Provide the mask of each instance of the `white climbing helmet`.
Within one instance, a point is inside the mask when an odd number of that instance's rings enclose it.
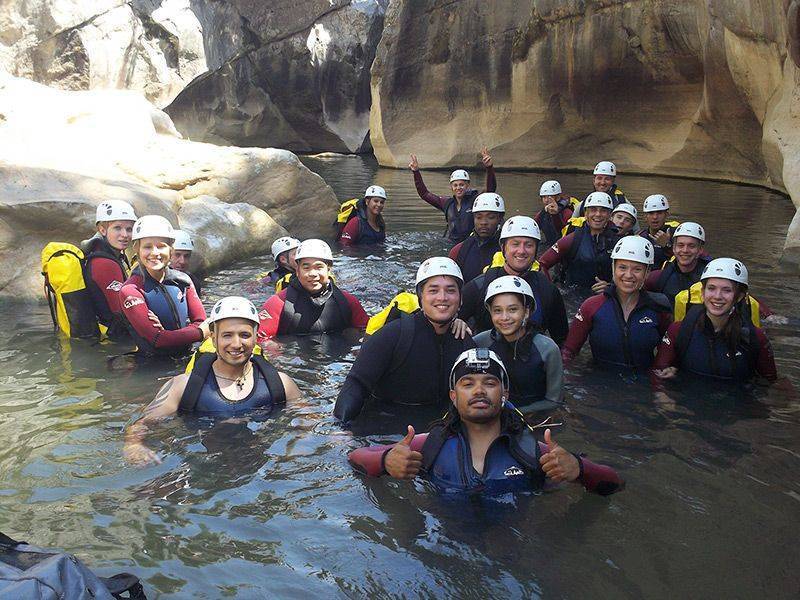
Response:
[[[258,325],[259,321],[258,313],[253,303],[246,298],[238,296],[228,296],[216,302],[211,310],[208,322],[213,323],[228,318],[240,318],[248,320]]]
[[[364,198],[373,197],[377,197],[386,200],[387,198],[385,189],[383,187],[375,185],[370,185],[366,190],[364,194]]]
[[[533,218],[526,216],[515,216],[505,222],[501,228],[500,241],[513,237],[527,237],[535,239],[538,241],[542,240],[539,226]]]
[[[703,243],[705,243],[705,233],[703,227],[697,223],[693,222],[682,222],[675,230],[673,234],[673,240],[680,236],[687,236],[695,238],[699,240]]]
[[[601,174],[604,175],[608,175],[614,177],[616,176],[616,168],[613,162],[607,161],[601,161],[596,164],[593,173],[595,175]]]
[[[531,288],[527,281],[519,277],[507,275],[496,279],[489,284],[485,297],[485,305],[488,309],[491,299],[495,296],[506,293],[521,294],[524,298],[524,302],[525,306],[529,306],[535,302],[534,296]]]
[[[749,286],[748,271],[743,263],[733,258],[718,258],[709,262],[706,266],[701,276],[700,281],[711,278],[722,278],[737,282],[745,286]]]
[[[159,215],[146,215],[136,220],[133,227],[132,240],[134,241],[150,237],[156,237],[170,239],[170,246],[175,242],[175,230],[166,218]]]
[[[468,172],[462,169],[459,169],[452,172],[450,176],[450,183],[456,181],[461,180],[469,182],[470,178]]]
[[[609,210],[613,210],[613,202],[611,196],[604,192],[598,192],[596,191],[589,194],[586,198],[583,204],[583,208],[586,209],[592,207],[598,207],[605,208]]]
[[[416,275],[415,288],[419,291],[420,285],[428,279],[441,275],[450,276],[457,279],[459,287],[464,284],[463,275],[458,265],[451,259],[447,257],[432,257],[424,261],[419,267]]]
[[[643,212],[646,213],[667,210],[670,208],[668,200],[663,194],[654,194],[649,196],[644,200],[643,207]]]
[[[299,264],[300,259],[309,258],[316,258],[331,263],[333,262],[332,252],[330,246],[322,240],[318,239],[309,239],[301,242],[297,248],[295,259]]]
[[[485,192],[478,195],[473,202],[472,212],[494,212],[505,213],[505,206],[503,198],[498,194],[491,192]]]
[[[496,376],[501,382],[502,387],[507,390],[510,386],[510,380],[505,366],[500,358],[492,351],[487,348],[474,348],[463,352],[458,356],[450,372],[449,381],[449,388],[453,391],[458,380],[467,375],[472,374],[490,374]]]
[[[193,241],[187,232],[180,230],[174,230],[175,241],[173,245],[173,250],[193,251],[194,249]]]
[[[299,247],[301,243],[298,239],[289,236],[285,236],[275,240],[271,246],[271,253],[276,263],[279,255],[283,253]]]
[[[555,180],[548,180],[541,185],[539,195],[544,196],[558,195],[562,193],[562,189],[560,183]]]
[[[651,242],[643,237],[636,235],[629,235],[620,239],[615,246],[611,254],[611,260],[628,260],[641,263],[648,265],[652,265],[654,261],[654,248]]]
[[[102,222],[119,221],[137,221],[134,209],[129,203],[119,200],[109,200],[100,203],[96,209],[96,223]]]
[[[623,202],[618,205],[611,213],[623,212],[631,216],[634,220],[638,220],[638,214],[637,210],[633,204],[627,202]]]

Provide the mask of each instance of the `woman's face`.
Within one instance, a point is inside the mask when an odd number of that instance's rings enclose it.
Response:
[[[522,298],[519,294],[509,293],[503,293],[492,298],[489,309],[492,322],[496,330],[501,333],[504,337],[511,337],[518,333],[524,326],[527,318],[529,314],[529,310],[524,306]]]
[[[169,239],[156,237],[148,237],[140,240],[137,254],[140,264],[150,271],[159,272],[167,268],[170,261],[172,250]]]
[[[703,287],[703,300],[707,313],[711,316],[720,317],[724,317],[730,314],[734,306],[741,298],[744,294],[740,292],[738,284],[730,280],[722,278],[710,278],[705,280]]]
[[[365,200],[367,210],[371,215],[377,216],[381,214],[384,208],[386,200],[382,198],[378,197],[367,197]]]
[[[103,222],[98,224],[98,230],[107,240],[110,245],[117,250],[124,251],[131,242],[132,232],[134,221],[125,221],[119,221]]]
[[[648,271],[648,266],[642,263],[628,260],[618,259],[614,261],[614,270],[613,277],[616,287],[621,291],[628,294],[638,291],[643,287]]]

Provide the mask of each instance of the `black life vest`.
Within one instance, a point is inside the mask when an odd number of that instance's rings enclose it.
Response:
[[[473,215],[471,209],[475,199],[479,194],[478,190],[471,189],[464,193],[461,203],[461,208],[459,210],[455,196],[451,196],[445,204],[443,210],[447,223],[445,230],[443,235],[455,243],[461,242],[467,238],[474,227]]]
[[[108,329],[107,334],[108,338],[119,341],[128,337],[128,332],[125,320],[122,314],[112,314],[104,293],[93,279],[91,275],[91,261],[97,258],[104,258],[114,261],[120,268],[122,275],[119,288],[113,291],[119,292],[124,282],[131,274],[131,267],[126,254],[115,249],[108,243],[107,238],[98,234],[83,243],[86,257],[83,266],[84,280],[89,291],[98,321]]]
[[[604,281],[612,282],[612,269],[611,252],[619,237],[617,228],[610,224],[595,237],[591,233],[587,223],[574,231],[574,239],[567,254],[562,260],[564,277],[567,282],[581,286],[589,287],[595,283],[594,276]]]
[[[483,273],[485,268],[491,264],[495,253],[500,251],[499,236],[499,232],[487,239],[482,239],[473,233],[462,242],[456,257],[455,261],[460,268],[465,282],[468,282]]]
[[[315,303],[308,291],[304,289],[297,279],[293,277],[287,286],[284,304],[280,317],[278,333],[283,335],[339,332],[352,326],[352,310],[347,299],[334,283],[330,282],[330,295],[324,303],[320,304]]]
[[[385,242],[386,235],[385,230],[385,226],[382,226],[379,231],[374,230],[366,217],[359,214],[357,218],[359,223],[359,233],[356,243],[360,245],[365,245],[380,244]]]
[[[179,404],[178,410],[182,412],[228,413],[285,404],[286,400],[285,388],[276,368],[260,355],[255,354],[249,359],[254,366],[255,379],[252,392],[243,400],[233,403],[226,401],[222,398],[212,370],[213,364],[217,358],[217,354],[202,352],[197,356]]]
[[[705,267],[712,259],[708,256],[700,256],[694,269],[687,273],[682,272],[677,264],[676,260],[671,260],[664,263],[655,286],[655,291],[662,293],[669,299],[673,305],[677,294],[684,290],[688,290],[692,285],[700,281],[700,278]]]

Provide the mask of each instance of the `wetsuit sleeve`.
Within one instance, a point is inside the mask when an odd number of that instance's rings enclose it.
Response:
[[[560,239],[538,259],[541,271],[545,273],[550,278],[549,270],[557,264],[561,262],[563,258],[569,251],[572,245],[574,238],[574,231]]]
[[[608,466],[591,462],[586,457],[575,455],[580,464],[580,475],[575,481],[582,484],[585,490],[591,492],[604,496],[610,495],[622,490],[625,486],[625,482],[614,469]],[[541,454],[545,454],[549,451],[549,447],[542,442],[538,442]]]
[[[452,247],[448,254],[448,257],[453,260],[457,262],[457,258],[461,249],[463,242],[459,242],[459,243]]]
[[[284,290],[279,293],[272,296],[263,304],[259,314],[259,326],[257,334],[257,339],[259,343],[263,342],[276,335],[279,329],[280,320],[283,309],[286,292]]]
[[[203,334],[197,324],[193,323],[177,330],[165,330],[156,328],[148,316],[149,309],[142,294],[137,286],[131,283],[124,285],[120,293],[123,314],[136,333],[143,338],[155,348],[168,348],[188,346],[195,342],[203,341]],[[193,288],[189,287],[192,292],[187,292],[187,304],[189,300],[189,294],[193,293],[195,299],[199,303]],[[190,318],[194,321],[197,315],[190,312]],[[205,318],[204,311],[200,322]]]
[[[676,342],[682,322],[675,322],[669,326],[657,349],[656,356],[652,368],[654,370],[660,370],[669,367],[677,367],[678,363],[678,357],[676,351]]]
[[[338,241],[343,246],[351,246],[358,243],[360,235],[360,224],[358,218],[351,218],[344,227]]]
[[[347,300],[351,310],[351,321],[350,326],[361,329],[365,329],[369,320],[369,318],[359,300],[351,294],[343,291],[344,296]]]
[[[756,369],[759,374],[770,381],[777,381],[777,371],[775,363],[773,350],[770,342],[762,329],[756,327],[755,332],[759,350],[756,362]]]
[[[415,186],[419,197],[436,208],[443,211],[447,200],[447,198],[429,192],[424,183],[422,177],[420,170],[413,172]]]
[[[377,383],[391,366],[392,358],[399,339],[400,330],[399,325],[395,327],[383,327],[373,335],[366,338],[352,367],[337,397],[334,409],[334,416],[340,421],[346,423],[357,417],[363,408],[366,399],[375,387]]]
[[[543,335],[538,335],[534,338],[534,342],[544,362],[546,377],[546,389],[545,398],[550,401],[556,403],[560,403],[563,395],[563,363],[559,348],[553,340]]]
[[[192,324],[198,325],[205,320],[207,316],[203,305],[196,289],[193,284],[185,290],[189,319]]]
[[[493,165],[486,168],[486,192],[495,192],[497,187],[495,171]]]
[[[602,294],[598,294],[586,300],[579,308],[569,328],[569,331],[561,352],[563,362],[565,366],[577,355],[591,332],[593,325],[593,316],[604,302],[606,297]]]
[[[653,292],[657,292],[661,291],[657,289],[657,285],[661,275],[662,271],[660,268],[659,270],[651,271],[648,275],[645,282],[644,287],[645,290]]]
[[[563,345],[568,335],[568,324],[565,305],[562,296],[554,284],[551,289],[550,296],[551,296],[547,313],[546,326],[549,334],[559,347]]]
[[[106,258],[98,257],[92,259],[89,264],[90,268],[90,277],[102,293],[105,300],[105,307],[101,304],[97,305],[100,321],[105,324],[109,324],[113,314],[119,315],[122,311],[120,303],[120,291],[126,278],[118,264],[113,260]]]
[[[384,468],[384,457],[396,444],[388,444],[386,445],[379,445],[360,448],[348,454],[348,459],[351,464],[356,470],[369,476],[376,477],[387,474]],[[415,435],[410,445],[411,450],[420,452],[428,435],[427,433]]]

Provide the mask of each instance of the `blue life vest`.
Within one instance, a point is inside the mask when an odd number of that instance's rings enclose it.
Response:
[[[568,255],[564,260],[565,279],[568,284],[584,287],[591,287],[595,283],[595,276],[604,281],[612,281],[612,263],[610,254],[618,238],[616,228],[609,226],[597,236],[593,236],[587,224],[584,225],[574,231],[574,239]]]
[[[590,347],[595,361],[606,366],[633,368],[645,370],[650,368],[654,359],[654,352],[663,336],[659,329],[661,312],[670,312],[669,303],[663,295],[641,291],[637,305],[631,312],[626,323],[616,292],[616,288],[612,285],[603,292],[606,297],[605,301],[592,318],[592,329],[589,336]]]
[[[188,304],[186,298],[186,290],[192,285],[191,280],[185,273],[169,268],[167,270],[163,282],[159,282],[152,278],[146,270],[139,266],[139,271],[143,278],[143,288],[141,292],[145,299],[148,309],[156,315],[164,328],[171,331],[181,329],[190,323],[189,319]]]
[[[673,260],[665,263],[655,286],[657,292],[662,293],[668,298],[671,304],[674,304],[675,298],[681,291],[688,290],[691,286],[700,281],[700,278],[705,267],[712,259],[707,256],[700,256],[694,269],[687,273],[681,272],[676,261]]]
[[[452,242],[457,243],[466,239],[474,228],[473,215],[471,209],[475,199],[479,194],[478,190],[470,189],[463,196],[460,209],[457,208],[457,204],[455,196],[450,197],[444,206],[443,210],[447,223],[444,236],[450,239]]]
[[[372,245],[384,243],[386,237],[385,228],[382,228],[378,231],[374,230],[366,218],[365,218],[358,214],[359,226],[359,233],[356,242],[359,245]]]

